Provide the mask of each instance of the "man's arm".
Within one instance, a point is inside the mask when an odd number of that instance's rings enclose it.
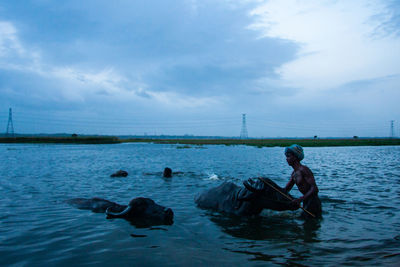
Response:
[[[290,191],[293,187],[295,183],[293,178],[292,175],[289,181],[285,187],[284,189],[286,193],[290,192]]]
[[[308,191],[301,197],[295,200],[299,205],[300,203],[307,199],[314,194],[318,193],[319,191],[319,190],[316,184],[313,173],[312,172],[309,168],[305,167],[298,173],[302,176],[302,179],[304,179],[310,187]]]
[[[307,193],[303,196],[303,200],[304,200],[310,197],[310,196],[319,192],[319,190],[317,186],[313,175],[311,171],[308,168],[308,171],[306,171],[306,175],[304,175],[304,177],[307,182],[310,186],[310,188]]]

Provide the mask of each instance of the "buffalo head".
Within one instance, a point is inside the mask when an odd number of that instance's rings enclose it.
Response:
[[[171,225],[173,222],[173,211],[169,208],[164,207],[155,203],[152,199],[146,198],[138,197],[140,198],[135,198],[130,201],[128,206],[124,210],[120,211],[115,211],[112,206],[106,210],[107,218],[123,218],[134,223],[139,221],[143,223],[148,224],[154,225],[161,224]]]
[[[248,191],[240,200],[247,201],[245,200],[255,202],[263,208],[280,211],[287,210],[291,210],[296,208],[292,204],[291,206],[291,201],[286,198],[283,194],[285,194],[291,197],[290,195],[285,192],[283,188],[279,187],[275,182],[273,182],[270,178],[261,177],[259,178],[250,178],[242,183]]]

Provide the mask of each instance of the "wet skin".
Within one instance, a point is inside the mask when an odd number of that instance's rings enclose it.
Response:
[[[297,157],[293,154],[289,152],[285,154],[286,156],[286,160],[289,166],[293,167],[293,171],[291,177],[285,188],[285,192],[289,192],[296,183],[299,190],[303,195],[303,196],[299,198],[292,201],[292,204],[300,208],[300,203],[307,199],[311,196],[318,193],[318,188],[315,181],[314,176],[311,170],[306,166],[301,164]]]

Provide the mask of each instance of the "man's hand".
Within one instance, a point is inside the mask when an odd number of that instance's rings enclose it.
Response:
[[[300,208],[300,203],[303,201],[301,200],[303,199],[300,198],[292,200],[291,205],[294,211],[295,210],[296,210]]]

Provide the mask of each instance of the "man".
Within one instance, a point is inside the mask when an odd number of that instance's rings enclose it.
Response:
[[[316,217],[320,217],[322,212],[321,208],[321,204],[320,200],[318,196],[318,188],[315,181],[314,176],[311,170],[306,166],[301,164],[300,161],[304,158],[304,154],[303,149],[300,145],[295,144],[285,148],[285,152],[286,158],[288,165],[292,167],[293,171],[290,179],[285,188],[285,192],[289,192],[296,183],[299,190],[303,195],[302,197],[293,200],[292,203],[297,209],[300,208],[300,203],[303,202],[303,208],[315,215]],[[302,216],[309,217],[307,213],[303,212]]]

